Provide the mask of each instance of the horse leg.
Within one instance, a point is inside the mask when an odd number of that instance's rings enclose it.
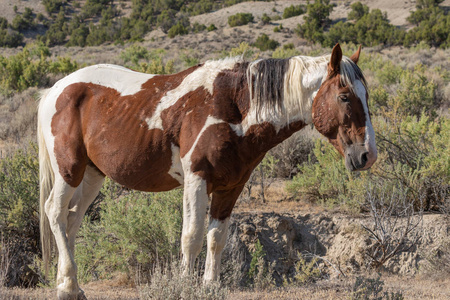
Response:
[[[210,211],[208,232],[207,235],[207,253],[204,277],[204,282],[206,283],[217,280],[219,279],[220,271],[221,256],[226,243],[230,215],[235,203],[241,192],[244,186],[241,186],[234,189],[225,191],[217,191],[212,194],[212,199]]]
[[[75,238],[83,220],[83,218],[90,204],[94,201],[102,186],[105,176],[92,167],[87,166],[84,175],[82,183],[78,187],[69,205],[68,224],[67,235],[69,248],[73,258],[74,256]],[[81,289],[79,293],[82,293]]]
[[[192,271],[196,258],[201,251],[203,240],[204,227],[208,202],[208,198],[206,181],[197,175],[193,174],[189,174],[185,179],[183,201],[183,223],[181,245],[182,243],[183,265],[186,274]]]
[[[73,256],[76,235],[82,222],[84,216],[90,204],[94,201],[100,190],[102,186],[104,179],[104,175],[103,175],[95,169],[89,166],[87,166],[82,182],[75,192],[74,196],[71,201],[69,206],[68,225],[67,235],[69,243],[69,247]]]
[[[77,188],[69,186],[59,174],[55,174],[55,183],[48,199],[45,204],[45,212],[48,218],[50,227],[54,235],[58,251],[58,270],[57,281],[58,299],[76,299],[78,296],[79,289],[76,276],[76,266],[72,255],[69,248],[68,240],[66,234],[69,210],[69,204]]]

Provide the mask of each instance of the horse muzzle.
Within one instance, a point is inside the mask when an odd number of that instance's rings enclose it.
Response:
[[[364,145],[349,145],[346,149],[344,154],[345,160],[345,165],[348,170],[353,171],[360,171],[369,169],[377,159],[377,153],[376,149],[374,150],[369,149]]]

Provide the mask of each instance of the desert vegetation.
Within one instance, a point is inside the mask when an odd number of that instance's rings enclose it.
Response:
[[[367,172],[353,173],[347,172],[339,153],[312,128],[306,128],[270,151],[251,176],[238,202],[223,260],[222,283],[203,287],[201,275],[205,259],[205,250],[200,254],[196,273],[185,277],[180,270],[180,246],[182,190],[156,194],[131,191],[107,179],[100,194],[89,209],[77,238],[76,258],[80,283],[115,282],[128,291],[117,298],[141,299],[176,299],[309,298],[394,299],[450,296],[449,289],[433,285],[449,276],[450,268],[450,245],[447,238],[450,221],[450,121],[448,111],[450,98],[449,79],[449,15],[441,0],[417,0],[415,10],[408,13],[406,26],[393,26],[383,10],[370,8],[363,3],[351,1],[346,19],[336,22],[330,16],[338,4],[325,0],[288,5],[259,14],[251,11],[228,13],[223,22],[207,20],[208,13],[238,6],[241,1],[105,1],[99,0],[77,1],[45,0],[43,14],[30,7],[18,8],[11,22],[0,15],[0,61],[0,285],[0,298],[25,299],[30,292],[34,298],[53,298],[56,259],[45,278],[40,255],[38,200],[38,166],[35,140],[36,108],[40,92],[67,74],[92,63],[117,63],[141,72],[157,74],[169,74],[208,60],[238,55],[250,60],[264,57],[277,59],[300,55],[319,55],[327,53],[336,42],[341,42],[346,56],[351,55],[361,43],[364,47],[359,62],[369,84],[369,105],[378,148],[378,162]],[[414,287],[399,283],[405,275],[414,276]],[[17,291],[11,287],[41,287],[37,290]],[[282,21],[303,20],[291,28]],[[95,299],[115,299],[114,295],[97,295]],[[434,291],[416,290],[420,286],[434,287]],[[192,38],[197,48],[185,47]],[[205,21],[191,21],[204,15]]]

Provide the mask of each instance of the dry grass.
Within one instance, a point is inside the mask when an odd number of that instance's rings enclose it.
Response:
[[[267,291],[249,290],[240,291],[236,290],[231,292],[226,299],[234,300],[253,299],[306,299],[310,300],[335,299],[351,299],[353,286],[356,279],[355,277],[346,277],[320,281],[316,283],[297,287],[286,287],[276,288]],[[446,299],[450,299],[450,278],[446,277],[439,279],[433,279],[421,276],[413,277],[392,276],[384,274],[381,279],[384,283],[383,292],[399,292],[403,295],[404,299],[433,299],[437,300]],[[90,300],[123,299],[131,300],[138,299],[142,299],[139,294],[138,288],[111,286],[109,281],[102,282],[92,282],[84,287],[85,294]],[[47,288],[31,289],[10,289],[0,288],[0,299],[8,300],[43,299],[56,299],[56,291]],[[366,277],[374,278],[375,276],[366,275]],[[153,297],[145,297],[149,300]]]

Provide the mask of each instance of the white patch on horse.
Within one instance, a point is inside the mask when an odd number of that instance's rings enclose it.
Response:
[[[204,224],[206,217],[206,212],[209,198],[207,192],[207,188],[206,181],[199,176],[190,172],[185,175],[185,180],[183,200],[183,225],[181,242],[182,246],[183,260],[183,264],[185,268],[185,273],[189,272],[193,269],[195,260],[201,250],[203,243]]]
[[[68,84],[79,82],[96,84],[116,90],[123,96],[132,95],[140,91],[144,83],[155,76],[154,74],[148,74],[136,72],[120,66],[107,64],[100,64],[91,66],[78,70],[55,84],[55,88],[60,84],[67,86]]]
[[[171,144],[172,159],[172,163],[168,173],[171,176],[181,184],[179,185],[183,184],[184,176],[183,168],[182,167],[180,157],[180,148],[176,146],[173,144]]]
[[[357,80],[353,83],[355,92],[358,97],[361,101],[365,114],[366,123],[365,130],[365,148],[369,153],[372,158],[374,155],[376,159],[377,151],[375,140],[375,133],[370,119],[367,100],[366,96],[367,92],[363,83],[359,80]]]
[[[222,252],[227,240],[227,235],[230,217],[222,221],[210,218],[207,236],[207,255],[206,259],[205,268],[204,281],[209,282],[217,280],[220,274],[220,265]]]
[[[218,61],[207,61],[204,65],[185,77],[182,83],[176,88],[167,92],[164,97],[162,97],[155,110],[152,116],[146,119],[149,129],[164,129],[162,125],[161,113],[166,109],[172,106],[182,97],[188,93],[197,89],[200,87],[204,87],[212,96],[213,90],[213,83],[218,74],[224,70],[230,69],[234,67],[238,60],[234,58],[232,59],[226,59]]]

